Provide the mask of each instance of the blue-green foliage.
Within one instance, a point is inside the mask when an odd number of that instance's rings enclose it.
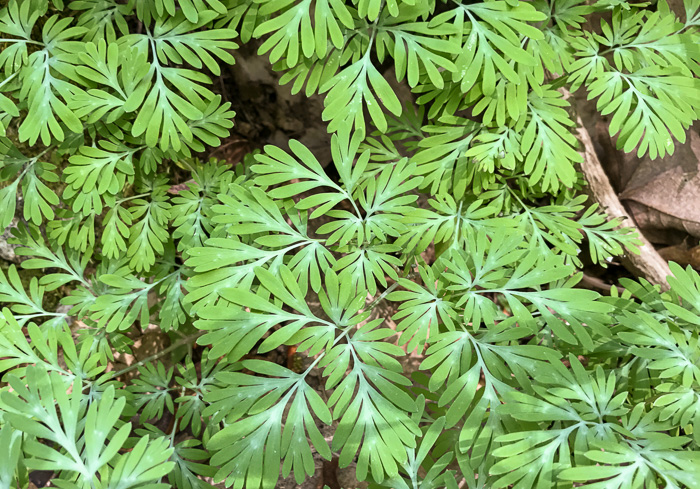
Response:
[[[212,482],[245,489],[273,489],[281,475],[302,482],[333,457],[373,488],[700,488],[700,275],[673,265],[669,290],[627,279],[607,297],[578,286],[582,259],[605,266],[609,258],[636,251],[637,235],[586,202],[571,108],[561,89],[584,90],[606,117],[619,148],[655,158],[671,154],[700,114],[700,0],[684,0],[685,12],[671,12],[665,1],[497,0],[479,2],[408,0],[8,0],[0,9],[0,221],[11,232],[21,264],[0,272],[0,488],[27,487],[31,470],[50,470],[54,487],[77,489],[210,488]],[[268,145],[236,165],[200,156],[228,138],[236,116],[211,82],[235,59],[237,45],[254,41],[297,96],[323,95],[333,161],[321,161],[296,139],[286,149]],[[133,334],[151,327],[168,334],[173,344],[139,364],[115,371],[115,354],[130,354]],[[274,363],[272,350],[295,351],[302,368]],[[406,373],[404,358],[414,350],[422,359],[417,372]]]

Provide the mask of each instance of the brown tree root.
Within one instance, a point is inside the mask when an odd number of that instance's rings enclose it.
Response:
[[[583,161],[581,165],[581,170],[588,184],[587,191],[590,195],[611,218],[622,218],[625,225],[634,227],[634,221],[622,205],[607,176],[595,151],[594,145],[589,133],[583,124],[580,116],[576,114],[576,135],[583,146]],[[669,288],[667,278],[671,273],[668,262],[661,257],[654,247],[637,228],[637,233],[642,243],[639,254],[627,253],[622,260],[624,267],[636,276],[644,278],[653,284],[659,284],[664,291]],[[568,101],[575,103],[572,96]]]

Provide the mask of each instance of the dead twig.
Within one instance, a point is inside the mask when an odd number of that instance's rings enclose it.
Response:
[[[580,166],[588,184],[587,191],[591,196],[611,218],[621,218],[626,225],[633,226],[634,221],[624,208],[612,186],[597,156],[591,136],[584,126],[580,116],[576,113],[576,134],[583,147],[583,161]],[[637,276],[643,277],[651,283],[660,285],[663,290],[669,289],[667,278],[671,273],[668,262],[661,257],[654,247],[638,229],[639,238],[642,243],[639,254],[629,253],[623,257],[622,263],[628,270]],[[565,96],[575,108],[575,99],[565,92]]]

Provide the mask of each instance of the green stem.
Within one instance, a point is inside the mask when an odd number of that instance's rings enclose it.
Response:
[[[398,280],[391,285],[376,299],[369,304],[365,310],[369,311],[373,309],[381,302],[394,290],[400,285]],[[418,274],[414,271],[407,273],[407,274],[400,278],[406,278],[410,279],[415,277]]]
[[[17,76],[18,72],[14,72],[16,73],[12,73],[11,75],[1,82],[0,83],[0,88],[4,86],[4,85],[8,83],[12,80]]]
[[[18,39],[4,38],[0,38],[0,43],[19,43],[32,44],[44,46],[44,43],[37,41],[29,39]]]
[[[115,203],[115,206],[121,204],[125,202],[139,198],[144,197],[151,195],[150,193],[144,193],[136,195],[120,199]]]
[[[399,282],[397,281],[392,284],[376,299],[368,305],[366,309],[367,311],[371,310],[377,306],[381,302],[395,289],[399,286]]]

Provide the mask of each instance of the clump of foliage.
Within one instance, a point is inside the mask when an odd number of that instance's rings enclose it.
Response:
[[[213,480],[237,488],[270,489],[291,473],[299,483],[314,473],[317,460],[337,457],[341,468],[355,463],[357,479],[377,488],[663,488],[700,487],[700,275],[674,265],[668,292],[646,282],[626,280],[607,297],[579,287],[581,258],[600,264],[635,248],[637,236],[585,202],[572,114],[562,89],[585,90],[608,121],[619,148],[655,158],[670,154],[700,112],[700,0],[684,0],[685,12],[674,13],[666,3],[566,0],[464,2],[455,0],[10,0],[0,10],[0,204],[0,221],[6,230],[18,216],[13,238],[23,269],[44,271],[27,283],[14,265],[0,275],[0,372],[0,488],[27,487],[31,470],[48,470],[59,488],[207,488]],[[294,139],[288,149],[269,146],[235,166],[200,157],[229,135],[235,115],[210,83],[234,58],[237,45],[255,40],[293,93],[323,94],[333,161],[321,161]],[[126,371],[139,373],[132,382],[111,367],[115,353],[130,352],[132,332],[155,325],[172,336],[172,346]],[[303,368],[291,369],[268,360],[267,351],[294,346]],[[401,359],[414,350],[424,355],[418,371],[405,375]],[[401,102],[389,77],[410,87],[416,100]],[[395,306],[394,329],[374,308],[387,303]],[[61,292],[60,308],[45,308],[47,292]]]

